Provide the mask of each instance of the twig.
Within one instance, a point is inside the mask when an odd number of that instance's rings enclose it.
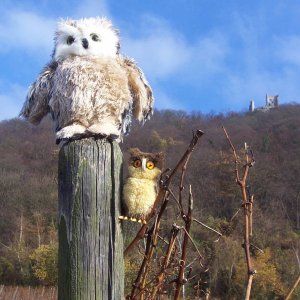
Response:
[[[194,263],[194,262],[198,260],[198,258],[194,258],[193,261],[192,261],[185,267],[187,268],[191,267]]]
[[[253,234],[253,215],[252,217],[253,213],[253,205],[254,197],[255,196],[251,195],[249,206],[249,234],[252,238]]]
[[[147,274],[152,256],[154,251],[154,249],[156,246],[159,230],[161,218],[164,211],[167,205],[168,201],[168,196],[166,196],[163,203],[155,222],[150,231],[148,231],[147,241],[144,259],[143,260],[136,279],[131,292],[130,299],[136,299],[137,297],[140,293],[136,294],[136,289],[139,288],[141,292],[142,291],[144,290],[146,284],[146,280]],[[142,295],[140,299],[144,299]]]
[[[8,246],[1,242],[0,243],[1,245],[8,249],[10,249],[12,248]]]
[[[291,297],[294,291],[298,285],[300,281],[300,274],[299,276],[291,289],[285,299],[285,300],[289,300]]]
[[[252,268],[250,252],[249,232],[253,233],[249,229],[251,221],[250,220],[249,209],[252,202],[248,200],[247,191],[247,187],[246,182],[250,167],[252,167],[254,163],[254,157],[253,152],[249,149],[247,144],[245,142],[245,156],[246,164],[243,166],[244,172],[242,179],[240,177],[238,167],[238,160],[235,148],[224,126],[222,126],[224,132],[230,146],[233,152],[235,160],[235,167],[236,183],[240,186],[243,198],[243,203],[242,205],[244,209],[244,246],[247,266],[248,274],[248,281],[246,293],[245,300],[248,300],[250,297],[251,288],[252,284],[253,276],[257,271]],[[250,151],[251,159],[249,159],[249,153]],[[251,213],[252,215],[252,208]]]
[[[164,242],[165,244],[169,245],[169,242],[162,237],[163,236],[158,235],[158,238]]]
[[[185,231],[182,249],[182,253],[180,263],[179,272],[178,277],[176,281],[176,288],[175,293],[174,300],[178,300],[179,298],[181,289],[185,282],[184,273],[186,261],[187,249],[188,242],[189,238],[188,233],[190,230],[192,222],[193,201],[191,187],[190,185],[189,198],[189,202],[188,211],[187,215],[184,215],[185,227]]]
[[[262,253],[264,253],[264,251],[258,247],[251,243],[250,242],[250,246],[251,246]]]
[[[230,220],[230,222],[232,222],[236,216],[237,216],[241,209],[240,207],[232,217]]]
[[[4,289],[4,285],[1,285],[0,288],[0,297],[2,293],[2,292]]]
[[[147,233],[148,225],[146,224],[144,224],[138,232],[136,236],[133,240],[127,247],[124,252],[124,256],[126,256],[134,246],[137,242],[144,238],[146,231]]]
[[[298,253],[298,249],[297,251],[293,246],[293,250],[295,254],[297,261],[299,270],[300,272],[300,261]]]
[[[192,238],[189,233],[184,226],[183,228],[182,226],[182,231],[183,229],[185,233],[188,237],[194,246],[198,254],[200,259],[203,259],[203,257],[199,250],[198,249],[198,248],[196,244]]]
[[[178,199],[177,198],[172,190],[169,188],[168,190],[170,194],[175,201],[179,209],[180,210],[181,210],[181,206]]]
[[[185,162],[190,156],[194,149],[197,143],[199,138],[205,133],[200,130],[197,130],[195,134],[194,134],[189,146],[188,147],[188,148],[179,162],[173,170],[169,176],[169,182],[170,180],[182,166]]]
[[[232,143],[230,138],[229,137],[229,136],[224,126],[222,126],[223,130],[228,141],[233,152],[235,160],[235,169],[236,181],[240,180],[239,179],[238,162],[237,156],[235,148]]]
[[[250,299],[250,296],[252,284],[254,274],[250,274],[248,277],[247,289],[246,290],[245,300],[248,299]]]
[[[164,259],[163,264],[159,273],[156,277],[156,284],[154,288],[153,292],[151,296],[153,299],[156,295],[158,291],[159,292],[161,285],[162,285],[165,278],[165,271],[167,268],[168,267],[171,254],[176,241],[176,237],[179,231],[179,229],[174,223],[173,226],[169,242],[169,244],[166,255]]]
[[[194,221],[204,227],[214,232],[220,236],[222,236],[222,233],[219,232],[205,224],[201,222],[194,218],[193,217],[193,221]]]

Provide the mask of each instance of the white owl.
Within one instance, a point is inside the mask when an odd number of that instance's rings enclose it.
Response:
[[[44,116],[50,112],[56,126],[56,137],[58,141],[87,136],[95,136],[110,137],[121,141],[123,135],[129,131],[132,116],[143,123],[152,114],[153,104],[153,98],[152,91],[142,72],[137,66],[133,60],[122,56],[119,52],[120,47],[118,34],[110,21],[104,18],[98,17],[75,20],[64,20],[58,23],[57,31],[55,37],[55,46],[51,61],[45,67],[35,82],[31,86],[20,115],[24,117],[34,124],[38,124]]]

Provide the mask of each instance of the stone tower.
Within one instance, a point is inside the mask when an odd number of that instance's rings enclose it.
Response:
[[[253,99],[252,101],[251,99],[249,109],[250,112],[254,112],[255,108],[255,104]]]
[[[278,99],[279,95],[271,96],[266,95],[266,103],[265,108],[267,109],[271,108],[275,108],[278,107]]]

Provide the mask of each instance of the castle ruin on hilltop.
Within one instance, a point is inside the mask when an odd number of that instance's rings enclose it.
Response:
[[[271,96],[270,96],[266,94],[266,99],[265,106],[256,108],[255,107],[254,99],[250,101],[249,111],[252,112],[257,111],[261,111],[265,112],[273,108],[277,108],[279,105],[279,100],[278,102],[279,95]]]

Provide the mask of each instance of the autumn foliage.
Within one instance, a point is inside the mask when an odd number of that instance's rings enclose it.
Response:
[[[242,200],[239,188],[235,183],[234,162],[232,153],[221,127],[225,126],[240,156],[247,141],[255,153],[255,167],[251,169],[248,179],[248,190],[254,195],[253,228],[250,249],[254,267],[257,271],[252,288],[251,299],[283,299],[300,273],[299,251],[300,217],[300,136],[300,105],[286,105],[265,113],[261,112],[221,115],[203,115],[199,113],[188,114],[181,111],[156,111],[152,119],[142,127],[134,125],[130,134],[121,145],[126,160],[128,147],[138,147],[143,151],[152,152],[166,151],[166,167],[175,166],[190,140],[193,130],[202,129],[205,133],[191,158],[185,180],[192,185],[194,208],[193,213],[195,218],[222,233],[222,238],[200,226],[193,225],[191,235],[204,257],[209,270],[203,277],[202,290],[209,289],[212,299],[243,299],[247,275],[244,250],[242,246],[243,224],[241,206]],[[49,120],[45,120],[40,126],[34,127],[21,120],[15,119],[0,122],[0,284],[32,284],[55,284],[55,248],[57,244],[56,234],[57,192],[57,160],[58,150]],[[129,291],[142,259],[138,251],[134,251],[125,260],[127,292]],[[166,211],[162,224],[166,237],[170,234],[169,220],[176,220],[178,211],[174,200]],[[127,246],[138,229],[137,224],[124,224],[124,237]],[[187,297],[194,294],[194,287],[192,283],[185,291]],[[300,299],[300,289],[295,291],[292,299]],[[178,186],[179,178],[174,178],[174,186]]]

